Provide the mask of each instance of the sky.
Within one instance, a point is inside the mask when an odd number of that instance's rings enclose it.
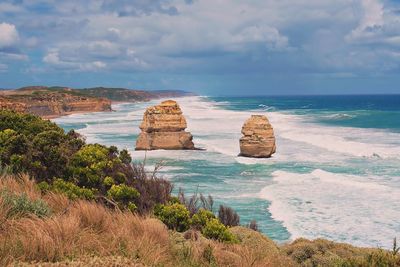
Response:
[[[138,89],[180,89],[208,95],[366,94],[400,93],[400,0],[337,0],[333,1],[303,0],[125,0],[0,0],[0,88],[15,88],[30,85],[67,86],[77,88],[100,86],[133,88]]]

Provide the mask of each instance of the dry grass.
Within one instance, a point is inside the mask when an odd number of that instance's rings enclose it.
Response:
[[[73,202],[61,195],[50,194],[42,197],[52,209],[53,213],[50,217],[42,219],[34,216],[28,216],[20,218],[8,218],[2,216],[2,228],[0,232],[0,265],[2,266],[14,261],[27,262],[54,262],[69,258],[76,258],[85,255],[110,256],[118,255],[133,259],[138,259],[145,264],[169,263],[173,261],[172,253],[168,251],[169,245],[169,237],[168,232],[163,224],[155,219],[139,217],[131,213],[110,210],[99,204],[82,200]],[[26,193],[31,200],[42,198],[40,191],[36,188],[35,183],[23,175],[19,180],[9,176],[0,179],[0,190],[5,188],[16,193]],[[8,206],[0,205],[0,214],[6,214]]]
[[[200,233],[193,230],[186,233],[169,232],[159,220],[148,217],[141,217],[131,213],[111,210],[97,203],[82,200],[71,201],[62,195],[51,193],[42,195],[33,181],[26,176],[16,177],[0,177],[0,191],[6,189],[18,194],[26,194],[31,201],[41,199],[46,202],[52,211],[50,216],[42,218],[27,214],[21,216],[7,217],[8,206],[4,204],[0,194],[0,266],[166,266],[210,266],[253,267],[276,266],[311,266],[321,264],[328,267],[348,260],[368,264],[358,266],[374,266],[363,260],[375,250],[357,248],[324,240],[309,241],[303,239],[283,247],[278,247],[274,242],[257,232],[243,227],[232,227],[231,232],[240,240],[240,244],[227,244],[205,239]],[[371,262],[386,262],[387,254],[376,254]],[[397,266],[397,256],[393,256],[392,266]]]

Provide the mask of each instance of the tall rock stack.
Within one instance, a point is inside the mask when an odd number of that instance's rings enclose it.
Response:
[[[176,101],[171,100],[167,100],[158,105],[147,108],[146,112],[144,113],[143,120],[140,126],[141,131],[136,143],[136,150],[155,150],[159,149],[176,150],[195,149],[192,140],[193,138],[191,133],[185,131],[187,124],[180,108]]]
[[[276,147],[274,133],[273,129],[266,116],[262,115],[252,115],[244,124],[242,128],[242,132],[243,136],[240,140],[240,156],[259,158],[266,158],[271,157],[272,154],[276,152]]]

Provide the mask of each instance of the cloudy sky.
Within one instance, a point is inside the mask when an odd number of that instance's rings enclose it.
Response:
[[[306,0],[146,0],[0,0],[0,88],[13,88],[28,85],[62,85],[74,87],[102,86],[124,87],[146,89],[180,89],[215,95],[286,94],[400,93],[400,0],[336,0],[332,1]]]

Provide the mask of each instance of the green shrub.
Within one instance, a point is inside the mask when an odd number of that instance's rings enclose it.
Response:
[[[104,178],[103,183],[105,186],[110,187],[115,184],[115,182],[113,178],[109,176],[108,176]]]
[[[50,190],[51,188],[51,187],[47,182],[43,181],[39,183],[38,182],[37,186],[40,190],[42,192],[46,192]]]
[[[42,218],[50,215],[51,211],[47,204],[40,199],[34,200],[29,199],[25,193],[19,195],[14,193],[4,190],[0,192],[0,196],[3,200],[2,206],[3,205],[8,208],[7,217],[21,216],[25,216],[31,214],[35,215]]]
[[[82,188],[70,182],[67,182],[61,179],[55,179],[52,184],[50,189],[56,192],[64,194],[69,198],[73,200],[78,198],[83,199],[91,200],[95,198],[95,190],[92,189]]]
[[[226,226],[221,223],[218,219],[214,218],[214,219],[209,220],[203,228],[201,232],[206,238],[218,240],[219,241],[236,243],[238,241],[237,240],[234,235],[230,232]]]
[[[175,230],[179,232],[183,232],[189,229],[190,221],[189,211],[188,211],[184,205],[176,203],[168,205],[159,205],[159,206],[155,208],[155,215],[165,224],[166,224],[169,229],[171,229]]]
[[[135,203],[131,202],[129,202],[127,206],[128,210],[130,210],[132,212],[136,212],[137,211],[137,207]]]
[[[200,229],[204,227],[207,223],[209,221],[214,218],[215,218],[215,216],[211,211],[201,208],[197,213],[192,216],[192,220],[191,222],[193,227],[197,229]]]
[[[136,199],[140,196],[139,192],[134,188],[126,185],[125,184],[121,184],[119,185],[112,185],[110,189],[108,190],[107,195],[109,197],[116,201],[121,202],[129,202]]]

